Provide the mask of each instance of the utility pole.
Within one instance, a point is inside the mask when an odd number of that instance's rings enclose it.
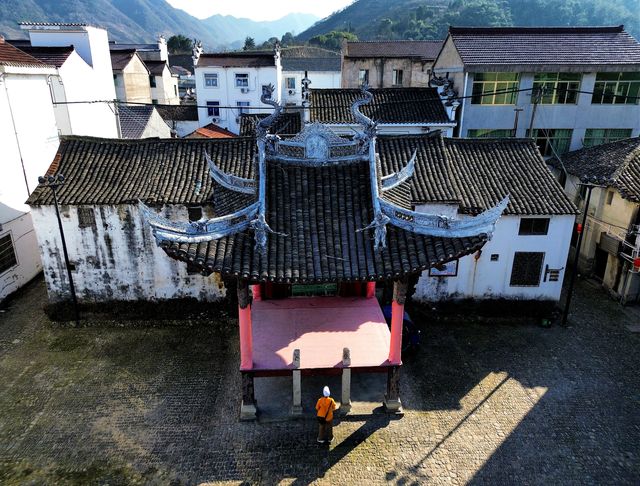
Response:
[[[56,189],[64,184],[65,177],[61,174],[57,174],[56,176],[51,175],[47,176],[40,176],[38,180],[40,184],[51,189],[54,200],[54,204],[62,243],[63,251],[69,284],[70,291],[73,302],[76,326],[79,326],[80,321],[78,305],[75,288],[71,271],[71,267],[68,255],[67,247],[60,214],[57,196]]]
[[[592,189],[595,187],[603,187],[592,184],[577,184],[587,188],[587,194],[583,211],[582,223],[578,228],[578,236],[571,275],[569,284],[568,293],[563,313],[562,321],[561,322],[563,326],[566,326],[571,301],[577,272],[581,246],[584,233],[586,229],[586,221],[591,197]]]
[[[514,122],[513,135],[511,136],[516,137],[517,135],[518,123],[519,119],[519,115],[523,110],[523,108],[514,108],[515,116]]]

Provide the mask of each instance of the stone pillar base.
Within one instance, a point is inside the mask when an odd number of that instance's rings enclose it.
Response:
[[[251,421],[257,419],[257,409],[254,403],[244,403],[244,400],[241,405],[240,418],[241,421]]]
[[[386,413],[393,414],[403,414],[402,404],[400,398],[393,399],[389,399],[385,393],[385,397],[383,403],[384,408]]]

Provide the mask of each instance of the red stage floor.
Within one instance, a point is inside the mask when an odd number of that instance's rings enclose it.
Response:
[[[351,352],[351,367],[370,367],[389,366],[388,359],[390,340],[390,333],[378,303],[377,299],[328,297],[294,298],[279,300],[254,301],[252,308],[253,342],[253,358],[254,370],[275,370],[292,369],[293,349],[300,349],[301,361],[301,369],[314,369],[341,368],[343,348],[348,347]]]

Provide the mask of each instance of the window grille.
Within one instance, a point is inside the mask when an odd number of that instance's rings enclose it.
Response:
[[[492,73],[475,73],[472,88],[472,104],[505,105],[515,104],[517,99],[519,84],[519,73],[501,73],[496,72]]]
[[[94,210],[89,207],[78,207],[78,224],[79,228],[95,228],[96,224]]]
[[[4,272],[17,265],[17,260],[11,236],[11,234],[6,234],[0,238],[0,274]]]
[[[530,286],[532,287],[539,286],[542,270],[542,266],[545,254],[541,252],[515,252],[510,282],[510,286]]]

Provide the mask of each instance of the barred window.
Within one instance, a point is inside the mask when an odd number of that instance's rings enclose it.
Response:
[[[517,99],[519,83],[519,73],[503,73],[496,72],[492,73],[478,73],[474,74],[471,104],[504,105],[515,104]]]
[[[584,143],[584,147],[590,147],[623,139],[630,138],[632,133],[632,128],[627,129],[587,129],[585,134]]]
[[[544,252],[515,252],[510,282],[510,286],[539,286],[544,258]]]
[[[94,212],[92,208],[86,207],[78,207],[78,222],[79,228],[86,228],[90,227],[95,228],[96,224]]]
[[[539,103],[544,104],[576,104],[582,76],[580,73],[541,73],[535,75],[534,79],[532,97],[537,93],[542,93]]]
[[[625,72],[623,73],[597,73],[592,100],[592,104],[638,104],[640,93],[640,72]]]
[[[562,154],[568,152],[570,147],[571,139],[573,133],[573,129],[534,129],[532,134],[527,129],[527,137],[530,137],[534,139],[540,151],[543,156],[552,156],[556,154]]]
[[[11,236],[11,234],[6,234],[0,238],[0,274],[4,272],[17,265],[17,260]]]
[[[467,138],[505,138],[514,137],[514,131],[511,129],[469,129],[467,132]]]

